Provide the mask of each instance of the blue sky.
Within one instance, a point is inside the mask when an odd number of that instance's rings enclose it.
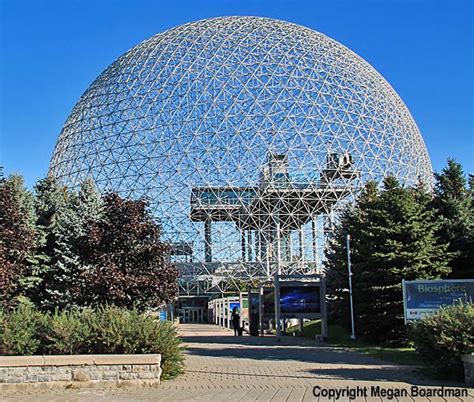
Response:
[[[346,45],[373,65],[395,89],[407,105],[421,130],[435,170],[441,170],[449,156],[462,162],[467,172],[474,172],[473,37],[473,0],[392,0],[224,1],[216,1],[70,0],[0,0],[0,163],[6,174],[18,172],[24,175],[29,186],[46,174],[55,142],[63,124],[78,98],[94,79],[121,54],[148,37],[179,24],[208,17],[228,15],[253,15],[273,17],[304,25],[321,32]]]

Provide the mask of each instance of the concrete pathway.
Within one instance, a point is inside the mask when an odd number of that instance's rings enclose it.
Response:
[[[139,401],[143,400],[162,401],[238,401],[260,400],[265,401],[304,401],[329,400],[322,397],[317,398],[313,394],[313,388],[318,386],[322,390],[352,389],[368,387],[369,393],[367,398],[361,397],[356,400],[387,400],[387,398],[370,397],[370,385],[378,385],[387,390],[406,389],[413,385],[423,387],[455,384],[438,384],[420,375],[411,367],[394,365],[360,354],[322,344],[317,346],[313,341],[300,338],[284,337],[280,343],[273,337],[234,337],[230,331],[211,325],[181,324],[180,333],[186,345],[186,373],[174,380],[164,381],[158,389],[142,389],[134,391],[109,390],[103,391],[86,390],[19,396],[19,399],[4,399],[9,400],[36,401],[72,400],[91,401],[103,400],[112,401]],[[448,399],[429,397],[415,399],[441,401]],[[414,400],[410,397],[397,400]],[[347,396],[339,400],[350,400]]]

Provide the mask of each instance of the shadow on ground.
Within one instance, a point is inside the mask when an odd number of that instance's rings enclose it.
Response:
[[[412,385],[451,386],[464,386],[455,382],[435,380],[426,376],[415,367],[397,365],[369,356],[342,348],[323,344],[315,345],[313,341],[307,339],[288,337],[282,337],[280,342],[273,336],[263,337],[201,336],[183,336],[182,338],[186,345],[186,354],[195,356],[223,358],[230,359],[246,359],[259,361],[292,362],[308,363],[308,369],[296,370],[289,375],[278,376],[273,373],[270,377],[324,379],[339,380],[374,381],[405,382]],[[263,374],[249,373],[249,377],[268,377]],[[240,372],[234,375],[247,375]],[[232,376],[232,372],[226,374]]]

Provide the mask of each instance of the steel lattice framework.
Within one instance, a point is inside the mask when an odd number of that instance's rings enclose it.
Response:
[[[330,230],[331,217],[341,200],[351,198],[368,179],[379,181],[388,174],[393,174],[404,184],[414,184],[419,178],[430,184],[432,180],[430,161],[421,135],[407,108],[389,84],[366,62],[344,46],[320,33],[291,23],[257,17],[225,17],[205,20],[182,25],[148,39],[121,56],[97,78],[76,104],[59,137],[49,172],[74,188],[87,177],[92,177],[101,190],[115,190],[128,197],[149,197],[154,212],[163,225],[163,237],[173,245],[172,258],[181,268],[181,293],[193,294],[215,290],[223,291],[237,281],[264,277],[279,269],[286,273],[315,272],[320,263],[325,231]]]

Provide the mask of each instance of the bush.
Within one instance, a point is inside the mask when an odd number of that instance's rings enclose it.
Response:
[[[9,314],[5,312],[2,325],[2,345],[3,353],[10,355],[31,355],[36,353],[40,347],[41,343],[41,335],[46,325],[46,317],[29,305],[21,304]]]
[[[88,342],[91,335],[91,329],[83,319],[81,312],[75,310],[58,312],[57,309],[52,316],[47,316],[48,325],[45,331],[42,346],[44,353],[55,354],[79,354],[88,352]]]
[[[159,325],[159,331],[154,332],[153,343],[162,355],[163,362],[162,364],[163,374],[165,375],[164,379],[173,377],[179,374],[183,371],[184,363],[183,349],[180,340],[177,336],[176,328],[169,322],[161,322]]]
[[[168,322],[161,322],[152,317],[135,310],[127,310],[112,306],[102,306],[95,310],[76,310],[56,312],[52,315],[48,313],[41,313],[28,306],[22,306],[9,313],[4,313],[3,320],[0,312],[0,326],[4,327],[0,341],[0,351],[3,347],[5,354],[14,355],[24,355],[37,353],[56,354],[132,354],[159,353],[162,357],[163,378],[170,378],[182,373],[184,364],[183,349],[175,328]]]
[[[461,355],[474,352],[474,304],[463,303],[452,306],[441,308],[437,313],[422,320],[414,324],[410,330],[410,336],[418,353],[437,371],[445,376],[462,379],[463,373],[463,366],[461,360]]]
[[[135,309],[131,310],[126,310],[111,306],[104,306],[99,308],[93,313],[89,313],[85,315],[94,336],[89,339],[89,350],[93,353],[130,353],[160,353],[162,358],[162,366],[164,378],[174,377],[183,371],[184,361],[181,343],[177,335],[176,329],[168,322],[161,322],[152,317],[142,313]]]

